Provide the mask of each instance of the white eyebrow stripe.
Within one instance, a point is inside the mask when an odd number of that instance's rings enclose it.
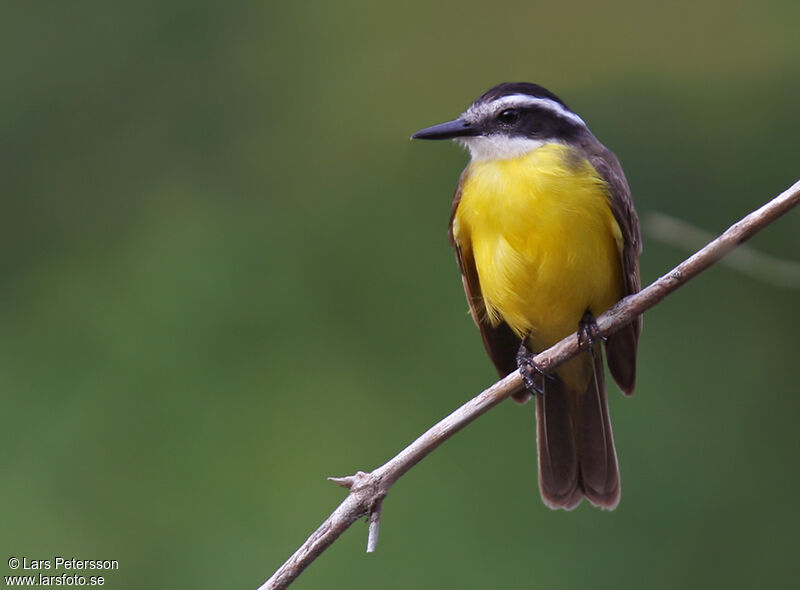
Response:
[[[468,119],[479,120],[499,112],[507,108],[536,107],[544,108],[561,117],[572,121],[582,126],[586,126],[585,122],[576,114],[570,111],[556,101],[548,98],[543,98],[522,94],[514,94],[499,98],[489,102],[471,106],[463,115]]]

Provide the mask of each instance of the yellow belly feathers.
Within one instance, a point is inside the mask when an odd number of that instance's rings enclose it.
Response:
[[[562,145],[553,142],[514,159],[472,162],[467,169],[454,222],[454,239],[464,253],[474,258],[489,320],[495,325],[503,320],[521,337],[530,335],[529,343],[535,351],[543,350],[576,330],[587,308],[596,316],[618,301],[623,294],[621,268],[622,235],[608,204],[607,186],[589,162]]]

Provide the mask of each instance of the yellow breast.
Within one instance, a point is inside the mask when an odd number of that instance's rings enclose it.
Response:
[[[456,244],[474,259],[489,319],[494,325],[504,320],[520,337],[530,335],[530,343],[538,350],[546,348],[577,329],[578,324],[587,308],[597,316],[621,298],[623,292],[621,268],[622,235],[609,206],[607,185],[588,161],[562,144],[547,144],[516,159],[472,162],[468,167],[462,186],[461,200],[456,212],[453,231]]]

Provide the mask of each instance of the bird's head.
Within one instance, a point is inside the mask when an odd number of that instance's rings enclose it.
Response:
[[[494,160],[518,157],[546,143],[555,142],[570,144],[588,132],[585,122],[559,98],[541,86],[529,83],[503,83],[489,90],[476,99],[462,115],[454,120],[420,130],[413,135],[411,139],[453,139],[468,148],[473,160]]]

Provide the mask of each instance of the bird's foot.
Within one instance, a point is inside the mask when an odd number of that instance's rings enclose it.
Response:
[[[554,377],[541,368],[533,359],[535,355],[527,348],[524,339],[517,353],[516,359],[519,372],[528,391],[532,394],[537,393],[543,395],[545,394],[544,379],[554,379]]]
[[[591,311],[587,310],[579,322],[577,333],[578,345],[581,346],[588,342],[588,352],[594,357],[594,345],[598,340],[607,341],[607,337],[603,335],[598,325],[595,317]]]

